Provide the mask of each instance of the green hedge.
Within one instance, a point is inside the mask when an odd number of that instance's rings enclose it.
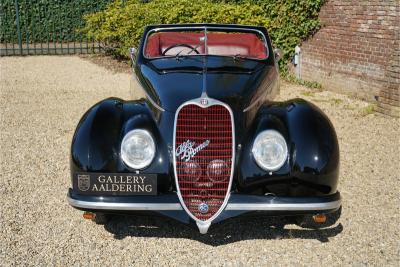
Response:
[[[111,1],[109,0],[71,0],[67,1],[61,0],[18,0],[20,21],[20,25],[23,42],[28,42],[32,43],[36,42],[57,41],[73,41],[87,37],[77,30],[84,26],[83,15],[101,10]],[[15,0],[0,0],[0,42],[17,43],[18,39],[16,23],[16,17]]]
[[[324,0],[239,0],[235,1],[197,0],[155,0],[149,1],[127,0],[125,1],[114,1],[105,10],[85,16],[86,24],[83,30],[88,36],[102,42],[108,47],[112,48],[117,55],[125,56],[129,47],[137,45],[143,32],[144,27],[149,24],[184,23],[222,23],[256,25],[264,26],[269,30],[274,46],[283,49],[284,55],[281,65],[285,71],[285,63],[293,56],[294,47],[319,27],[318,14]]]

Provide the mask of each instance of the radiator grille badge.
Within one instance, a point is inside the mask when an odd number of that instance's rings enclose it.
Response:
[[[206,98],[202,98],[204,99],[200,99],[202,100],[200,101],[202,105],[207,105],[208,104],[208,100]]]
[[[203,214],[207,213],[209,209],[209,208],[208,204],[204,203],[201,203],[198,208],[199,212]]]
[[[176,150],[176,156],[181,156],[181,160],[185,160],[186,162],[190,161],[192,157],[193,157],[199,152],[205,148],[210,144],[210,141],[208,140],[205,141],[201,144],[196,147],[194,147],[196,143],[189,140],[187,140],[187,141],[181,144]]]

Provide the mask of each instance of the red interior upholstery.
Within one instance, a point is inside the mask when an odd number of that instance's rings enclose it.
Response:
[[[263,42],[258,38],[256,34],[250,33],[207,33],[208,40],[207,41],[207,54],[214,55],[238,55],[261,59],[266,58],[266,49]],[[145,55],[148,57],[160,57],[165,50],[172,45],[181,44],[186,44],[195,47],[201,45],[195,49],[201,54],[205,54],[203,42],[201,39],[204,35],[204,33],[186,32],[162,32],[153,34],[148,38],[145,50]],[[168,51],[166,55],[174,55],[183,49],[190,50],[190,49],[183,47],[177,47]]]

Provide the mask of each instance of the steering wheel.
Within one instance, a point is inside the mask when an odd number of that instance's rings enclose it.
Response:
[[[175,44],[173,45],[172,45],[168,47],[162,52],[162,56],[166,56],[164,55],[170,50],[177,47],[185,47],[191,49],[190,53],[191,52],[193,51],[197,53],[195,54],[200,54],[198,50],[194,47],[190,45],[186,44]]]

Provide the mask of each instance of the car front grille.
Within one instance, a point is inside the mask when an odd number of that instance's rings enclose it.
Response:
[[[206,221],[219,212],[229,191],[232,177],[233,144],[234,140],[232,115],[228,108],[222,104],[214,104],[207,107],[203,107],[190,103],[185,105],[179,110],[176,118],[174,155],[175,159],[175,172],[177,180],[177,186],[181,195],[181,200],[189,212],[197,219],[202,221]]]

